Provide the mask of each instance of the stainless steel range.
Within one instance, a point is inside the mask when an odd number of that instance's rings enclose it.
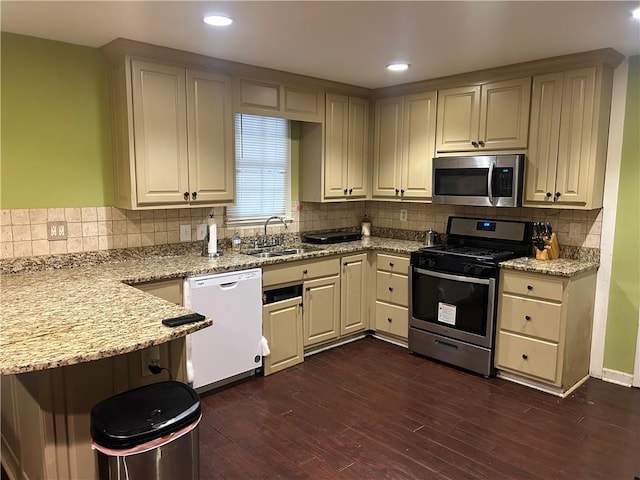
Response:
[[[531,251],[531,224],[527,222],[458,217],[449,217],[447,228],[447,245],[424,248],[412,254],[410,264],[410,286],[408,346],[411,351],[487,376],[494,376],[493,360],[497,301],[498,265],[501,261],[529,255]]]

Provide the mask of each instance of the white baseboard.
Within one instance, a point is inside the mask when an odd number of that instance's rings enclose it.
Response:
[[[605,368],[602,368],[602,380],[611,383],[627,387],[631,387],[633,383],[633,374],[617,371]]]

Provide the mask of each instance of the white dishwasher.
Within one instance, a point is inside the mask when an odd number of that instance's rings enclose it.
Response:
[[[187,368],[189,380],[199,393],[254,374],[256,369],[262,366],[262,273],[260,269],[247,270],[208,275],[189,277],[184,280],[184,306],[211,318],[213,325],[187,336]]]

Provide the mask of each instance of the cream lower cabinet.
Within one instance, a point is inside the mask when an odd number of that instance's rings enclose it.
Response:
[[[438,152],[471,152],[511,149],[523,149],[527,147],[529,124],[529,107],[531,91],[531,77],[441,90],[438,91],[437,134],[436,147]]]
[[[227,76],[186,68],[182,66],[132,59],[127,56],[122,60],[118,59],[113,67],[111,77],[113,105],[112,110],[115,137],[115,203],[119,208],[132,209],[201,206],[229,204],[234,201],[235,181],[233,139],[233,113],[231,107],[231,80]]]
[[[564,277],[502,269],[500,275],[500,286],[496,343],[495,364],[501,373],[521,379],[551,392],[562,395],[588,375],[595,290],[596,272],[592,271],[571,277]]]
[[[302,297],[297,297],[263,306],[263,335],[268,339],[270,348],[270,355],[264,358],[264,374],[268,375],[300,363],[304,360],[303,353]]]
[[[559,208],[593,209],[602,207],[604,187],[604,180],[612,86],[612,69],[604,66],[584,68],[534,77],[531,113],[531,126],[529,154],[527,159],[524,204],[528,206]]]
[[[303,287],[303,340],[304,348],[320,343],[335,339],[340,335],[340,275],[305,281]]]
[[[436,111],[437,92],[428,92],[409,96],[385,98],[378,100],[375,105],[374,159],[373,172],[373,185],[372,198],[405,200],[427,200],[431,199],[432,179],[432,159],[435,153]]]
[[[363,253],[342,258],[341,287],[341,310],[340,335],[342,336],[363,331],[368,327],[367,290],[368,290],[367,273],[368,269],[367,254]]]
[[[374,318],[374,330],[407,340],[408,336],[408,303],[409,299],[408,286],[409,257],[397,254],[377,253],[375,262],[376,278],[376,294]]]
[[[2,375],[1,380],[1,410],[2,464],[12,479],[39,479],[56,480],[79,479],[88,480],[97,478],[94,452],[91,448],[90,423],[90,412],[95,404],[113,395],[141,385],[167,379],[166,372],[153,376],[142,367],[141,351],[73,365],[16,375]],[[172,371],[174,379],[186,382],[186,353],[184,337],[160,346],[161,364]],[[138,288],[175,303],[182,303],[182,280],[141,284]]]

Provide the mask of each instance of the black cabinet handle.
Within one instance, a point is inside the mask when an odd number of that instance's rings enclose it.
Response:
[[[404,196],[405,191],[406,190],[402,189],[400,191],[402,196],[403,194]]]
[[[353,188],[350,188],[349,191],[349,195],[351,195],[353,191]]]
[[[195,200],[197,196],[197,192],[192,192],[192,199]]]
[[[305,271],[304,269],[302,273],[306,275],[308,272],[308,271],[306,268]]]
[[[529,359],[528,358],[528,355],[526,354],[522,354],[522,358],[525,360]]]
[[[345,261],[343,264],[343,266],[348,266],[348,262]]]
[[[478,143],[475,141],[473,141],[471,142],[472,146],[477,148],[478,147]]]
[[[529,291],[533,289],[533,286],[531,285],[527,285],[527,288]]]
[[[387,321],[390,323],[392,323],[393,319],[392,321],[392,318],[388,317],[390,318],[387,318]]]
[[[189,192],[184,192],[183,195],[185,201],[188,201],[189,199]]]
[[[304,290],[309,291],[311,290],[311,287],[305,287],[307,288]]]
[[[391,292],[393,292],[393,287],[388,287],[388,290]]]
[[[344,190],[344,194],[346,195],[348,191],[348,190],[346,187]]]
[[[548,198],[552,196],[551,192],[547,192],[546,195],[547,199]]]
[[[526,319],[527,321],[531,320],[531,317],[529,315],[525,315],[524,319],[525,317],[525,321]]]
[[[396,188],[395,191],[396,194],[399,194],[400,190]]]
[[[483,147],[485,146],[485,142],[480,140],[479,143],[478,141],[479,146]]]
[[[561,195],[561,193],[560,192],[556,192],[555,194],[555,198],[558,199]]]
[[[394,267],[394,263],[390,262],[389,265],[390,267]]]

